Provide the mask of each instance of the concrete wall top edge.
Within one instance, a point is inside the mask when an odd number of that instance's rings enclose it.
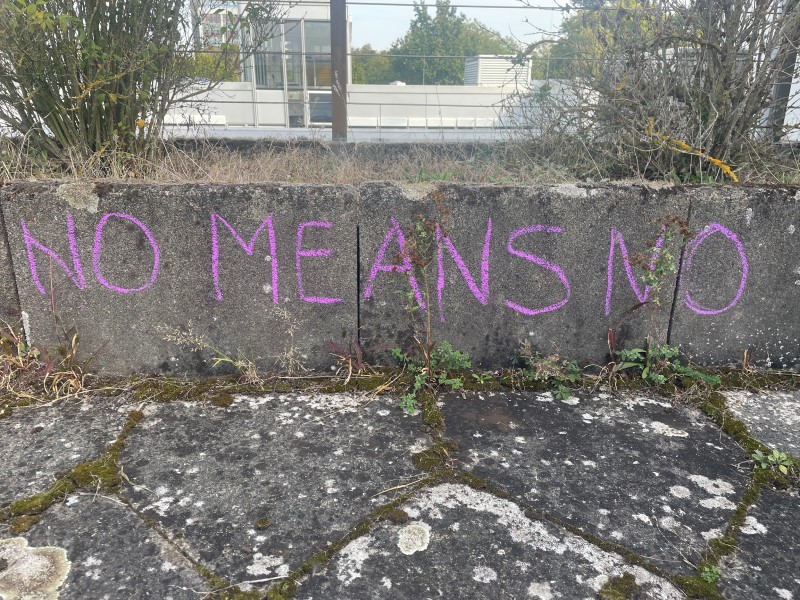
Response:
[[[457,189],[462,188],[545,189],[570,193],[576,192],[587,193],[594,191],[616,191],[634,189],[672,193],[686,192],[693,196],[701,195],[705,198],[717,196],[762,194],[800,201],[800,185],[776,184],[693,184],[679,185],[662,182],[633,182],[629,181],[592,183],[578,182],[528,184],[499,184],[443,181],[433,181],[416,184],[386,180],[369,181],[358,184],[329,183],[277,182],[216,183],[210,182],[165,182],[76,179],[54,179],[31,181],[13,181],[0,183],[0,198],[6,199],[18,193],[37,193],[66,186],[87,188],[91,186],[99,193],[129,189],[146,189],[155,188],[168,190],[177,189],[183,190],[266,189],[264,190],[295,188],[299,189],[320,188],[324,189],[335,188],[355,189],[378,186],[403,189],[419,187]]]

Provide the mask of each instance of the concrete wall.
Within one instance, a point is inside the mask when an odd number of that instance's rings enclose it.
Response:
[[[351,128],[491,128],[504,126],[503,112],[509,96],[518,90],[512,85],[480,87],[417,85],[404,86],[348,84],[348,121]],[[180,129],[192,125],[207,125],[238,127],[269,126],[288,126],[286,111],[287,99],[283,90],[257,90],[253,82],[224,82],[218,88],[200,95],[183,106],[174,108],[167,117],[167,123]]]
[[[370,361],[387,362],[390,348],[409,345],[430,316],[434,339],[447,339],[485,368],[509,365],[524,340],[544,355],[555,353],[587,363],[606,363],[608,328],[617,330],[617,347],[641,346],[647,334],[680,346],[696,361],[721,364],[739,361],[746,349],[753,365],[797,369],[800,359],[800,195],[797,188],[702,187],[657,189],[632,186],[446,186],[406,189],[382,182],[352,187],[276,185],[219,186],[199,185],[155,186],[83,182],[10,184],[0,190],[5,236],[0,248],[0,288],[5,316],[25,315],[34,342],[57,344],[64,330],[78,330],[84,357],[95,354],[94,367],[106,372],[155,371],[180,373],[209,371],[212,349],[193,350],[166,339],[177,329],[194,335],[234,357],[240,353],[266,367],[295,359],[314,369],[329,369],[335,362],[325,340],[344,346],[358,338]],[[678,274],[667,277],[658,294],[645,288],[633,257],[658,243],[661,222],[668,213],[687,221],[692,232]]]

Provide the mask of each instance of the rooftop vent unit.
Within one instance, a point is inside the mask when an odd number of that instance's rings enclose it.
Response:
[[[530,61],[526,59],[522,64],[515,64],[515,58],[511,56],[481,55],[466,58],[465,67],[464,85],[491,86],[502,86],[515,84],[526,85],[530,82]]]

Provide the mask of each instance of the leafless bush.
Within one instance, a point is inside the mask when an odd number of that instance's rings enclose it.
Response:
[[[581,160],[602,176],[637,175],[648,177],[671,176],[677,180],[736,179],[734,171],[750,163],[755,153],[774,152],[774,142],[781,138],[789,83],[795,71],[796,44],[800,38],[800,12],[795,3],[781,0],[585,0],[578,2],[578,14],[565,20],[561,39],[547,48],[547,57],[555,64],[546,71],[560,79],[517,94],[507,111],[517,126],[529,124],[528,133],[556,152],[565,147],[582,149]]]

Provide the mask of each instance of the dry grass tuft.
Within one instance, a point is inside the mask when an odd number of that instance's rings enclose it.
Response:
[[[147,160],[110,149],[99,156],[82,157],[78,152],[67,152],[59,159],[51,159],[34,153],[23,140],[0,139],[0,181],[77,178],[116,180],[137,180],[160,183],[288,183],[356,185],[371,181],[391,181],[412,184],[440,181],[467,183],[507,184],[559,183],[577,180],[567,169],[530,159],[521,146],[512,148],[503,144],[359,144],[338,148],[325,143],[307,142],[269,142],[240,145],[202,141],[162,144],[157,159]]]
[[[37,345],[29,345],[20,329],[0,320],[0,398],[3,402],[0,408],[4,410],[6,403],[28,403],[43,400],[56,400],[78,394],[86,390],[89,377],[87,373],[88,363],[79,361],[77,357],[79,338],[78,333],[73,331],[65,333],[64,341],[57,349],[57,354],[52,354]]]
[[[589,143],[574,136],[551,136],[534,139],[510,139],[501,143],[427,143],[405,144],[361,143],[337,147],[325,142],[301,140],[289,141],[241,141],[179,140],[162,143],[156,158],[148,160],[110,148],[88,157],[77,151],[67,151],[58,159],[46,157],[32,149],[24,138],[11,139],[0,136],[0,183],[17,180],[81,178],[118,181],[122,180],[158,183],[278,183],[356,185],[372,181],[392,181],[410,185],[434,182],[522,185],[591,182],[627,182],[659,184],[724,182],[727,178],[716,168],[701,177],[684,177],[680,159],[671,172],[655,168],[660,150],[649,157],[640,149]],[[800,183],[800,152],[789,146],[781,148],[750,143],[745,162],[733,166],[740,181],[753,184],[781,184]],[[696,159],[690,155],[684,162]]]

